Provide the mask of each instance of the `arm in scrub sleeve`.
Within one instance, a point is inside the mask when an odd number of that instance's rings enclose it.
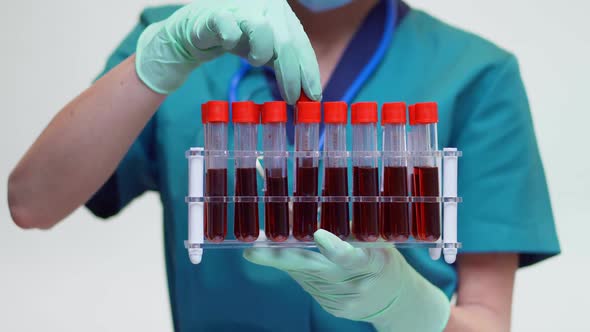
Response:
[[[290,103],[295,103],[302,89],[311,99],[320,100],[322,95],[318,64],[310,42],[299,21],[285,0],[197,0],[183,7],[164,20],[145,26],[139,25],[129,37],[138,40],[136,50],[130,50],[123,59],[116,59],[119,64],[106,73],[89,88],[64,107],[54,118],[11,173],[8,185],[8,198],[12,219],[22,228],[50,228],[86,202],[109,178],[168,94],[179,88],[191,72],[205,62],[228,52],[244,57],[254,66],[268,65],[275,70],[282,96]]]

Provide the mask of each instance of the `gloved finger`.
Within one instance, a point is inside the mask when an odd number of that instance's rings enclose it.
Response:
[[[309,49],[301,50],[300,61],[300,65],[301,85],[304,92],[309,98],[316,101],[320,101],[322,98],[322,88],[319,67],[313,48],[312,49],[310,45]]]
[[[290,30],[290,34],[294,40],[294,44],[298,46],[296,50],[299,64],[301,86],[306,95],[311,99],[316,101],[320,101],[322,97],[322,88],[319,67],[315,53],[311,43],[303,27],[294,13],[290,10],[285,12],[286,17],[291,17],[292,23],[286,28]]]
[[[370,259],[364,250],[354,247],[348,243],[342,240],[333,234],[323,229],[320,229],[314,233],[314,239],[321,253],[333,263],[346,269],[356,269],[361,270],[367,267]]]
[[[271,26],[266,22],[261,19],[250,18],[248,19],[240,20],[240,28],[244,35],[247,37],[249,46],[248,61],[252,66],[261,66],[267,64],[272,58],[274,54],[274,39]]]
[[[290,47],[283,46],[281,49],[277,50],[276,58],[273,64],[273,66],[282,98],[290,105],[294,105],[299,98],[301,90],[301,79],[299,63],[296,52]]]
[[[326,264],[330,262],[319,253],[307,250],[294,248],[281,249],[275,248],[249,248],[244,251],[244,258],[253,263],[265,266],[273,267],[287,272],[291,271],[306,272],[313,274],[326,268]]]
[[[193,38],[193,45],[200,50],[206,50],[215,47],[220,47],[226,50],[231,50],[237,45],[242,35],[242,31],[239,27],[237,22],[231,13],[223,11],[205,14],[204,13],[202,22],[197,21],[195,25],[195,38]]]

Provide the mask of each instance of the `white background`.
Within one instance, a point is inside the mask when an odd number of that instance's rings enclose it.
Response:
[[[136,201],[121,215],[107,222],[97,220],[84,210],[78,211],[50,232],[20,230],[11,222],[6,204],[6,182],[9,171],[57,110],[86,87],[101,69],[108,55],[133,25],[143,7],[167,1],[122,0],[81,1],[73,0],[36,1],[28,0],[3,0],[0,9],[0,95],[1,99],[0,144],[3,157],[0,161],[0,331],[138,331],[168,331],[172,329],[167,296],[162,237],[161,208],[156,195],[148,195]],[[563,255],[518,272],[514,305],[513,331],[587,331],[587,311],[590,307],[588,239],[590,232],[590,170],[587,146],[579,143],[589,134],[586,124],[590,121],[587,103],[590,85],[590,27],[587,16],[590,10],[588,1],[514,1],[504,0],[484,1],[456,0],[440,1],[414,0],[410,3],[451,23],[489,38],[518,56],[531,103],[537,135],[548,178]]]

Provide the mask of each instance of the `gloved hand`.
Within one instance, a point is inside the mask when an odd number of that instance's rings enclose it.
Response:
[[[201,64],[228,52],[241,56],[254,66],[268,65],[275,70],[282,96],[289,104],[294,104],[299,97],[301,89],[312,99],[320,101],[322,92],[318,64],[310,42],[299,21],[285,0],[196,0],[177,11],[166,20],[148,26],[139,39],[136,54],[136,70],[141,80],[156,93],[168,94],[180,87],[192,71]]]
[[[302,249],[285,249],[251,248],[244,251],[244,257],[251,262],[284,270],[312,295],[325,310],[336,316],[353,320],[371,322],[378,331],[400,331],[441,332],[446,325],[450,314],[450,303],[442,291],[430,283],[408,264],[402,255],[394,248],[381,248],[365,249],[355,248],[325,230],[319,230],[313,235],[321,253]]]

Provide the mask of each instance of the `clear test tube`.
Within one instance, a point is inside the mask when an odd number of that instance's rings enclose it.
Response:
[[[378,240],[379,236],[379,205],[378,201],[379,191],[378,161],[377,146],[377,130],[376,125],[378,118],[377,102],[360,102],[352,104],[352,113],[353,143],[352,151],[353,161],[353,195],[356,201],[353,204],[353,233],[357,240],[369,242]]]
[[[396,198],[400,199],[408,196],[408,180],[406,140],[406,104],[402,102],[393,102],[383,104],[381,113],[382,119],[382,135],[383,139],[382,146],[383,151],[382,158],[382,168],[383,166],[382,178],[381,195],[383,200],[381,204],[380,215],[380,224],[381,234],[384,239],[389,241],[404,242],[409,238],[410,232],[409,209],[409,203],[394,200]],[[386,201],[388,197],[391,201]]]
[[[287,140],[286,133],[287,111],[285,102],[277,101],[263,103],[262,112],[264,161],[265,177],[265,196],[269,197],[265,205],[265,231],[266,237],[275,242],[281,242],[287,240],[289,236],[289,212],[287,199],[288,195],[287,154]]]
[[[412,153],[411,182],[412,197],[440,197],[439,165],[439,159],[434,154],[438,147],[437,136],[437,125],[438,119],[437,104],[433,102],[416,103],[409,111],[411,129],[409,145]],[[416,240],[432,242],[438,240],[441,234],[441,219],[440,202],[413,202],[412,207],[412,234]]]
[[[313,241],[313,235],[317,229],[317,225],[318,205],[317,201],[296,201],[302,198],[317,199],[318,192],[319,136],[319,124],[321,120],[321,105],[319,102],[307,101],[301,101],[296,104],[295,113],[295,145],[296,157],[294,158],[295,178],[295,185],[294,196],[298,198],[293,202],[293,236],[300,241]]]
[[[223,197],[227,196],[227,140],[228,134],[227,127],[229,119],[229,106],[227,102],[223,101],[209,101],[205,106],[205,112],[203,119],[205,134],[205,150],[206,154],[205,163],[206,180],[205,189],[205,196],[210,197]],[[204,221],[205,235],[208,240],[214,242],[220,242],[225,239],[227,232],[227,203],[220,201],[214,201],[205,203],[205,216]]]
[[[321,227],[342,239],[347,239],[350,235],[349,203],[342,198],[348,197],[348,162],[346,144],[347,139],[346,134],[346,128],[348,112],[348,108],[346,102],[324,102],[325,139],[324,143],[323,184],[322,195],[326,201],[322,201],[321,212]],[[327,197],[334,197],[334,201],[329,201]]]
[[[234,125],[234,144],[235,166],[235,196],[243,201],[236,201],[235,205],[234,222],[234,235],[239,241],[246,242],[253,242],[259,237],[259,218],[258,205],[256,200],[257,196],[257,173],[256,169],[257,153],[257,140],[258,126],[260,122],[260,114],[258,106],[253,101],[232,102],[232,121]]]

